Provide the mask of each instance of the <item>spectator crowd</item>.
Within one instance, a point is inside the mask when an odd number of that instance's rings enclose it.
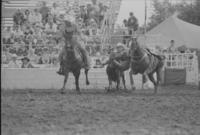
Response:
[[[108,8],[107,6],[97,2],[97,0],[92,0],[91,4],[83,5],[79,6],[78,12],[74,11],[73,7],[67,6],[66,7],[65,11],[61,11],[59,6],[56,2],[50,7],[48,7],[46,2],[43,1],[39,7],[34,9],[24,9],[26,10],[19,9],[14,13],[13,18],[14,23],[12,27],[10,25],[2,30],[2,42],[3,46],[2,51],[2,64],[7,64],[13,67],[17,66],[13,66],[17,59],[24,60],[24,58],[29,58],[25,60],[27,60],[37,64],[47,64],[58,65],[58,56],[59,52],[64,44],[63,38],[60,30],[62,29],[61,24],[63,20],[67,20],[71,21],[75,23],[82,34],[84,38],[80,38],[85,42],[89,40],[87,39],[92,36],[97,35],[100,30],[102,24],[104,19],[105,14]],[[11,62],[13,64],[8,64]]]

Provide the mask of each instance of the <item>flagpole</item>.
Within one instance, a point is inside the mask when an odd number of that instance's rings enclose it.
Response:
[[[147,23],[146,25],[147,17],[147,1],[145,0],[145,18],[144,22],[145,20],[144,25],[144,31],[145,43],[145,47],[146,45],[146,31]]]
[[[145,27],[144,32],[146,36],[146,27],[147,15],[147,1],[145,0],[145,16],[144,29]]]

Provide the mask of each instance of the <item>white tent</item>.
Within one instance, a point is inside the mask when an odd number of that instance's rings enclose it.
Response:
[[[162,48],[164,48],[169,47],[171,39],[172,40],[176,41],[175,42],[176,47],[182,46],[184,45],[188,47],[189,48],[200,48],[200,26],[199,26],[189,23],[177,18],[176,16],[172,16],[167,19],[151,30],[147,32],[146,41],[146,46],[150,46],[150,47],[154,45],[159,46]],[[139,41],[144,43],[144,37],[140,37],[139,40]],[[156,40],[157,42],[158,43],[153,43],[152,39]]]

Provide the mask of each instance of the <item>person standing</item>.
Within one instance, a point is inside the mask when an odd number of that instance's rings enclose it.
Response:
[[[170,45],[168,49],[168,52],[173,53],[176,51],[175,45],[175,41],[173,40],[171,40],[170,43]]]
[[[34,66],[30,63],[30,59],[27,57],[25,57],[21,59],[22,63],[21,68],[34,68]]]
[[[19,66],[17,62],[17,56],[18,55],[14,54],[13,53],[11,61],[8,63],[8,67],[11,68],[19,68]]]
[[[130,12],[129,16],[130,14],[127,25],[128,27],[129,35],[133,35],[134,33],[138,28],[138,21],[136,17],[134,16],[133,12]]]
[[[46,6],[46,2],[43,1],[42,4],[42,6],[39,11],[41,13],[42,17],[42,21],[45,25],[46,24],[48,20],[47,21],[48,15],[48,14],[50,11],[50,9]]]

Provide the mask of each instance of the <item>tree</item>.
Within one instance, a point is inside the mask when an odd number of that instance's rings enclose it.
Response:
[[[200,0],[196,0],[194,3],[188,4],[184,4],[183,6],[183,3],[180,7],[180,13],[178,17],[183,20],[193,24],[199,25],[200,27]]]
[[[149,30],[156,26],[166,19],[167,18],[172,15],[173,15],[177,10],[179,14],[178,17],[179,18],[190,23],[195,24],[200,26],[200,0],[197,0],[193,3],[188,4],[186,1],[187,0],[183,0],[181,3],[175,4],[170,3],[169,0],[160,1],[158,0],[153,0],[153,5],[154,11],[153,15],[149,18],[150,20],[150,21],[147,26],[147,30]]]
[[[169,0],[160,1],[158,0],[153,0],[154,13],[150,18],[149,17],[150,21],[147,26],[147,30],[150,30],[151,29],[162,22],[163,21],[170,16],[176,11],[176,6],[171,4],[169,1]]]

